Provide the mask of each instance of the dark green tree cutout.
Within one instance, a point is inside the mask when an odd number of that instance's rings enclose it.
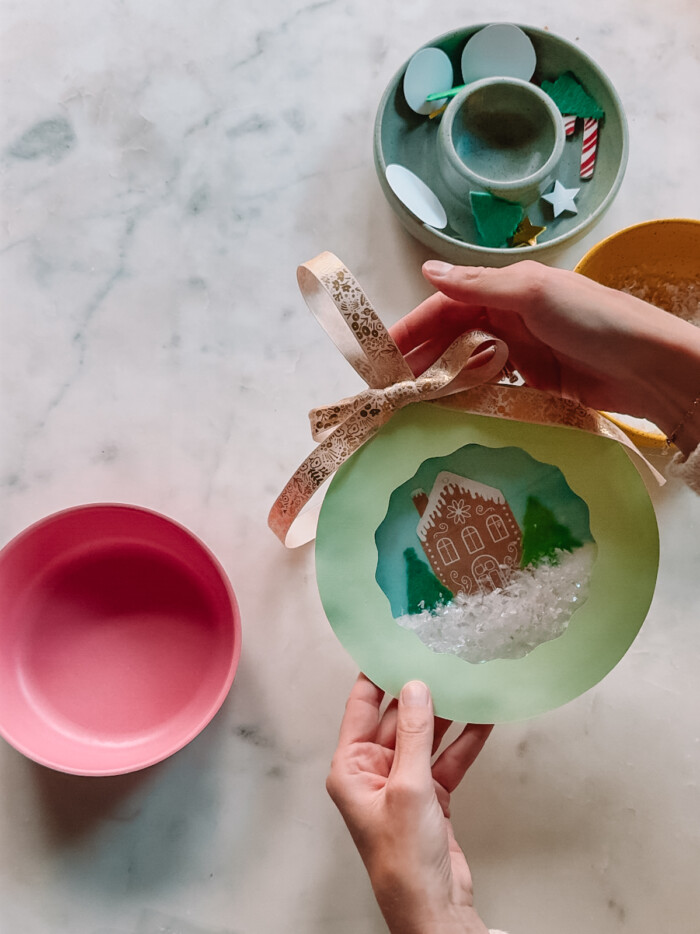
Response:
[[[582,546],[582,542],[573,536],[569,528],[557,521],[553,512],[536,497],[528,496],[523,524],[521,567],[537,566],[546,561],[556,561],[556,551],[570,551]]]
[[[472,192],[470,194],[470,203],[480,243],[485,246],[497,248],[506,247],[523,218],[524,214],[523,208],[518,204],[509,202],[485,192]]]
[[[584,118],[592,118],[600,120],[604,117],[604,111],[597,102],[583,87],[571,72],[566,72],[558,77],[554,82],[548,81],[543,81],[541,87],[555,102],[562,114],[571,114]]]
[[[427,610],[431,611],[438,606],[451,601],[453,595],[449,589],[445,587],[433,573],[427,564],[419,559],[414,548],[406,548],[403,553],[406,567],[408,613],[413,614]]]
[[[586,91],[581,83],[569,70],[568,71],[558,77],[556,81],[542,81],[542,90],[549,95],[563,114],[573,114],[578,117],[592,117],[596,120],[602,120],[606,113],[598,102]]]

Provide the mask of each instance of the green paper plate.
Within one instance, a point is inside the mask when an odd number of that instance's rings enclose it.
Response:
[[[364,672],[387,693],[397,696],[404,682],[417,677],[430,685],[438,715],[465,722],[502,722],[528,718],[567,703],[600,681],[626,653],[644,620],[653,595],[658,565],[658,534],[653,508],[641,477],[621,446],[617,442],[573,429],[541,426],[467,414],[421,403],[404,409],[336,473],[324,501],[317,530],[316,563],[318,585],[325,612],[339,640]],[[565,632],[519,659],[502,659],[476,664],[426,648],[414,633],[401,628],[392,615],[390,600],[377,582],[378,554],[375,537],[387,515],[392,494],[418,472],[429,459],[450,457],[468,445],[497,449],[514,447],[539,463],[558,468],[575,497],[587,505],[590,534],[597,546],[588,598],[572,617]]]

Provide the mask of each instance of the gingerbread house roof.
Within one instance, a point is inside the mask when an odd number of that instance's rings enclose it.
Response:
[[[442,516],[442,511],[446,504],[442,501],[445,494],[450,495],[457,493],[473,500],[489,501],[499,504],[505,504],[505,499],[502,492],[498,489],[444,470],[437,475],[430,493],[426,507],[417,526],[417,533],[420,540],[424,541],[428,531]]]

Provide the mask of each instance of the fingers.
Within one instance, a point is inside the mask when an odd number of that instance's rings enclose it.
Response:
[[[449,337],[440,336],[425,342],[415,349],[406,354],[405,358],[413,373],[417,377],[426,371],[445,352],[452,342]]]
[[[380,721],[374,741],[379,745],[388,749],[394,749],[396,738],[396,732],[398,712],[398,699],[393,698],[387,707]]]
[[[547,267],[531,261],[520,262],[502,269],[494,268],[454,266],[436,261],[429,261],[423,265],[423,273],[426,279],[448,297],[471,306],[485,306],[492,309],[509,310],[526,313],[534,308],[541,297],[544,280],[555,280],[557,273]]]
[[[487,724],[468,724],[458,738],[439,756],[432,768],[432,775],[435,781],[442,785],[449,794],[459,785],[466,772],[476,759],[493,729],[493,725]]]
[[[454,339],[452,334],[448,333],[439,336],[423,344],[415,350],[406,355],[406,359],[413,372],[417,376],[426,371],[451,345]],[[485,364],[490,363],[493,358],[494,350],[492,346],[487,349],[469,357],[465,365],[465,370],[473,370]]]
[[[431,296],[394,324],[390,329],[390,333],[402,353],[406,355],[428,341],[440,338],[447,346],[466,329],[478,326],[482,312],[481,308],[465,308],[464,303],[456,301],[438,292]]]
[[[527,322],[536,326],[550,294],[571,291],[571,282],[559,276],[567,271],[551,269],[528,260],[503,269],[452,266],[432,261],[423,265],[424,274],[440,291],[428,298],[391,328],[391,334],[400,350],[407,358],[414,373],[421,373],[436,360],[459,335],[468,330],[482,328],[507,342],[518,368],[537,375],[544,350],[550,358],[547,344],[533,334]]]
[[[432,702],[427,686],[419,681],[412,681],[405,684],[400,694],[397,712],[396,747],[389,782],[416,790],[425,790],[432,794],[433,782],[430,766],[434,731],[434,722]]]
[[[434,755],[438,748],[445,734],[449,728],[452,722],[451,720],[438,717],[435,716],[433,746],[432,744],[431,755]]]
[[[451,816],[450,807],[450,793],[445,790],[439,783],[433,782],[434,791],[444,817],[449,821]]]
[[[385,748],[395,750],[398,715],[398,699],[393,699],[385,710],[378,727],[375,742]],[[452,721],[444,718],[434,717],[434,734],[431,755],[435,754]]]
[[[384,693],[363,674],[359,674],[348,699],[340,729],[339,742],[339,748],[357,742],[365,742],[372,741],[376,734],[379,721],[379,709]]]

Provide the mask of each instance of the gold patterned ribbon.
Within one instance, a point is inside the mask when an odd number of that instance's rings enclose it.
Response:
[[[301,511],[314,494],[342,463],[380,430],[396,411],[413,402],[427,401],[473,413],[546,425],[573,427],[617,440],[646,464],[659,483],[664,479],[644,459],[625,434],[601,414],[578,403],[527,387],[502,385],[492,382],[501,376],[509,356],[505,342],[477,329],[461,335],[425,373],[416,377],[350,271],[333,254],[325,252],[298,268],[298,283],[307,304],[341,352],[366,382],[369,388],[339,403],[314,409],[309,415],[313,439],[320,442],[295,472],[271,508],[267,524],[287,547],[296,547],[314,538],[318,510]]]

